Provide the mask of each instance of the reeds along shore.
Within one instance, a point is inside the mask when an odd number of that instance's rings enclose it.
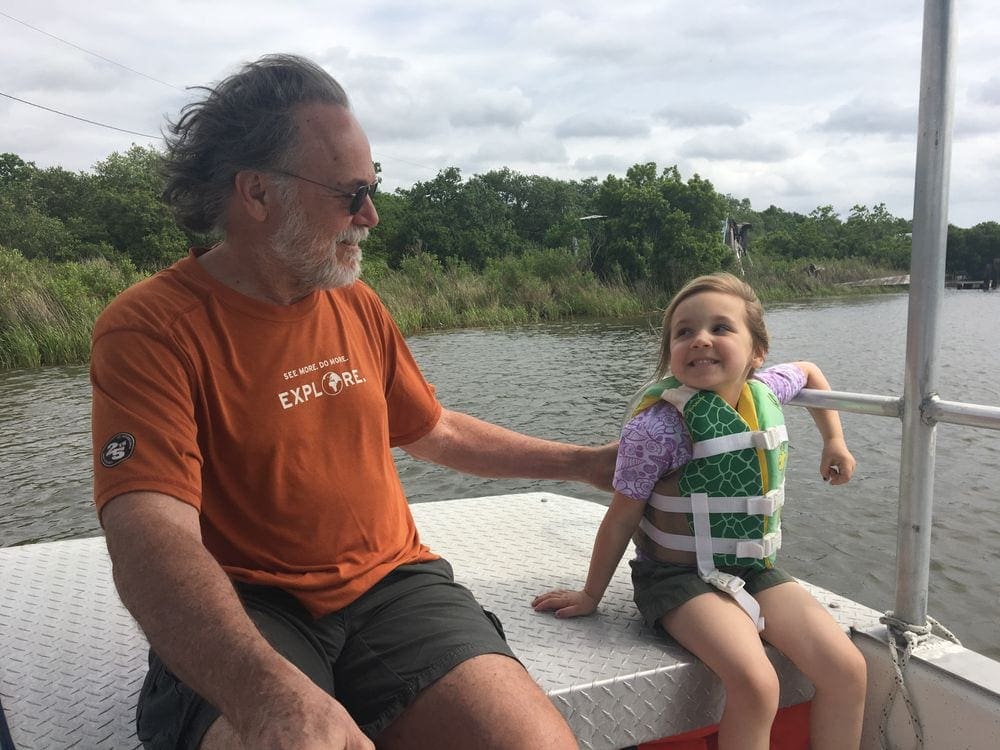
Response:
[[[446,267],[431,255],[422,252],[405,258],[397,269],[391,269],[379,258],[365,260],[363,277],[382,297],[404,334],[443,328],[491,327],[576,318],[623,319],[654,315],[669,301],[670,291],[645,285],[601,280],[579,264],[567,250],[540,250],[490,261],[481,273],[462,263]],[[26,258],[16,250],[0,247],[0,369],[30,368],[51,365],[79,365],[88,362],[92,327],[100,311],[120,292],[145,276],[129,261],[112,262],[102,258],[62,263]],[[891,274],[889,270],[847,260],[827,264],[818,274],[808,268],[809,263],[761,260],[744,269],[747,280],[754,285],[764,302],[884,291],[877,288],[844,289],[839,283]]]

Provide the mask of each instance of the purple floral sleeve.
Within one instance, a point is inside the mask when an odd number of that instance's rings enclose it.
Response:
[[[806,375],[794,364],[779,364],[753,374],[754,379],[761,381],[771,389],[781,404],[787,403],[805,387]]]
[[[680,413],[672,404],[660,401],[629,420],[622,431],[613,486],[621,494],[641,502],[647,501],[658,478],[689,462],[692,456],[692,443]],[[780,403],[785,404],[805,386],[805,375],[796,365],[782,364],[755,373],[754,378],[761,381],[774,392]]]
[[[620,442],[613,485],[618,492],[637,501],[645,502],[660,477],[689,461],[692,455],[692,443],[679,412],[672,404],[660,401],[629,420],[623,429]]]

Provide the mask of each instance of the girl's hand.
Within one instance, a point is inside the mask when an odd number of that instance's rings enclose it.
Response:
[[[829,438],[824,444],[821,460],[820,473],[824,481],[828,481],[833,485],[846,484],[852,477],[856,468],[856,461],[848,449],[843,438]]]
[[[532,602],[532,606],[535,611],[546,611],[555,610],[555,616],[559,618],[580,616],[590,614],[596,610],[599,600],[592,597],[584,591],[554,590],[538,596]]]

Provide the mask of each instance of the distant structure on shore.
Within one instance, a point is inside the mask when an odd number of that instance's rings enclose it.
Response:
[[[744,257],[752,267],[752,261],[749,255],[749,232],[752,227],[751,223],[737,223],[731,216],[726,219],[726,226],[724,232],[724,242],[731,250],[735,256],[740,275],[744,275],[743,262]]]
[[[991,291],[1000,287],[1000,258],[994,258],[984,267],[983,277],[981,287],[982,291]]]

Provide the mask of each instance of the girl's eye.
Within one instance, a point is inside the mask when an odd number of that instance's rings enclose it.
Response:
[[[713,328],[713,332],[718,333],[731,332],[731,327],[726,324],[718,323]]]
[[[690,334],[691,330],[690,328],[680,328],[674,334],[674,338],[678,338],[686,336]]]

